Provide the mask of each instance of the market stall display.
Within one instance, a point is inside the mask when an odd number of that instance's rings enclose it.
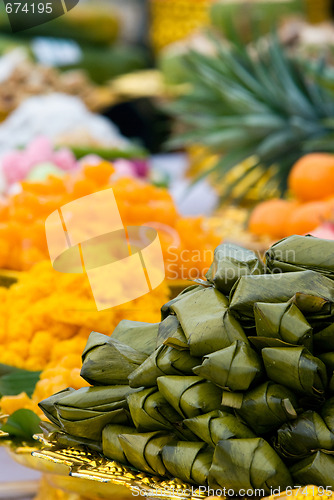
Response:
[[[319,22],[329,18],[329,6],[317,5],[317,16],[314,8],[307,9],[307,5],[301,0],[254,0],[250,1],[240,0],[198,0],[194,1],[188,0],[150,0],[151,26],[151,31],[150,35],[154,50],[159,53],[165,47],[179,40],[185,40],[195,33],[212,26],[222,32],[225,37],[230,38],[237,31],[243,41],[249,41],[253,34],[255,25],[258,35],[268,33],[277,20],[281,21],[292,16],[307,16],[312,21]]]
[[[333,459],[330,453],[333,446],[332,391],[333,365],[331,357],[332,306],[334,298],[332,253],[334,243],[311,237],[294,237],[280,241],[266,252],[265,269],[254,253],[235,246],[223,245],[216,249],[214,261],[207,275],[207,281],[191,287],[162,307],[162,321],[154,325],[138,325],[143,341],[140,345],[136,335],[129,335],[129,325],[121,322],[109,338],[93,331],[83,352],[81,376],[94,385],[77,391],[69,388],[39,403],[50,423],[42,424],[47,439],[74,447],[81,443],[93,450],[100,450],[111,460],[131,465],[147,474],[164,478],[177,478],[185,483],[238,491],[242,488],[251,490],[262,489],[263,496],[271,494],[274,488],[291,488],[294,483],[333,487]],[[127,351],[132,364],[121,370],[117,369],[121,350]],[[99,375],[99,364],[108,363],[113,378],[102,381]],[[231,280],[236,258],[242,266],[240,274]]]
[[[10,33],[13,17],[1,17],[0,47],[0,443],[14,460],[43,473],[42,489],[34,500],[92,500],[140,496],[198,500],[237,497],[288,500],[331,499],[334,486],[334,282],[334,110],[333,31],[332,23],[309,25],[334,15],[330,0],[96,0],[63,0],[69,12],[38,26],[30,16],[34,28]],[[125,280],[133,293],[138,285],[135,268],[122,273],[123,261],[108,280],[97,261],[115,265],[110,247],[94,246],[89,267],[79,242],[80,269],[59,265],[44,223],[55,213],[65,249],[74,245],[67,221],[75,221],[75,207],[113,191],[128,244],[122,259],[134,257],[129,227],[151,227],[160,246],[160,285],[153,287],[147,258],[140,251],[141,273],[151,285],[146,294],[122,304]],[[101,310],[89,272],[97,268],[104,281],[100,297],[114,293],[116,306]],[[83,226],[99,231],[98,211],[77,216]],[[102,209],[107,220],[113,217],[105,199]],[[10,490],[0,488],[0,498]]]
[[[148,224],[157,228],[165,257],[166,277],[172,279],[193,279],[202,276],[210,260],[210,253],[221,238],[219,225],[210,227],[204,218],[184,218],[179,215],[167,190],[157,188],[127,171],[124,178],[124,166],[100,161],[77,167],[75,173],[58,176],[52,175],[41,181],[23,181],[19,192],[3,200],[2,213],[3,249],[1,267],[29,271],[17,274],[18,283],[8,288],[0,288],[2,296],[2,323],[1,343],[5,346],[0,357],[0,363],[27,370],[42,370],[42,374],[24,374],[27,384],[16,386],[15,391],[0,390],[1,394],[10,396],[2,398],[2,410],[10,414],[21,408],[31,409],[38,413],[36,404],[40,398],[51,394],[56,388],[62,389],[70,385],[80,387],[84,382],[77,377],[80,364],[79,354],[90,332],[100,324],[98,330],[108,334],[129,308],[133,310],[133,319],[147,319],[147,311],[152,311],[152,321],[159,319],[156,316],[162,296],[167,299],[169,291],[165,283],[155,293],[122,307],[108,310],[106,314],[97,312],[87,276],[60,274],[53,270],[48,260],[48,250],[44,227],[46,217],[54,210],[71,200],[112,186],[123,221],[128,225]],[[16,341],[20,330],[25,331],[25,340]],[[15,320],[18,308],[23,310],[19,323]],[[3,285],[8,286],[8,273],[4,273]],[[39,147],[39,155],[43,152]],[[28,154],[22,152],[15,155]]]

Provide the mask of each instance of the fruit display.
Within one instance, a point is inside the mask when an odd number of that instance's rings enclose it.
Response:
[[[92,331],[83,352],[81,375],[91,386],[76,390],[68,388],[40,402],[40,406],[49,421],[42,424],[45,436],[53,442],[74,447],[84,445],[121,464],[128,464],[146,474],[166,478],[176,478],[182,482],[218,489],[232,489],[237,496],[242,489],[269,495],[277,488],[283,490],[296,484],[334,487],[333,359],[334,243],[312,237],[293,236],[280,241],[268,249],[264,263],[253,252],[231,244],[224,244],[216,248],[213,262],[206,276],[207,280],[189,287],[161,308],[161,323],[147,324],[121,321],[110,337]]]
[[[299,200],[304,203],[314,201],[323,200],[334,195],[334,188],[333,184],[334,178],[334,154],[318,153],[314,153],[302,157],[293,167],[289,176],[288,183],[291,193]]]
[[[188,71],[187,88],[170,106],[171,112],[183,126],[170,142],[170,146],[176,148],[198,144],[207,148],[212,155],[217,155],[216,162],[202,174],[212,176],[213,183],[219,187],[224,199],[245,200],[251,188],[260,183],[259,197],[265,200],[273,186],[281,193],[286,192],[289,173],[294,163],[305,154],[318,151],[333,152],[333,119],[334,115],[332,77],[318,60],[312,66],[289,52],[278,39],[278,35],[274,34],[246,46],[239,38],[228,44],[213,35],[209,38],[215,47],[208,54],[193,50],[183,56],[183,65]],[[247,169],[234,169],[240,164],[253,159]],[[227,182],[227,175],[234,170],[235,175],[231,182]],[[266,175],[266,183],[262,182]]]
[[[334,155],[327,153],[311,153],[302,157],[294,164],[288,177],[289,199],[271,199],[258,204],[251,213],[248,225],[250,232],[258,236],[266,235],[274,239],[281,238],[295,234],[306,234],[315,230],[326,222],[331,221],[334,216]]]
[[[157,229],[163,251],[167,278],[176,279],[199,278],[210,264],[210,253],[220,242],[223,235],[211,227],[203,217],[184,217],[180,216],[170,195],[166,189],[158,188],[141,179],[130,177],[118,177],[112,164],[105,162],[95,165],[85,165],[75,173],[66,175],[60,178],[52,175],[44,182],[33,182],[25,181],[21,183],[22,191],[2,201],[0,212],[0,236],[1,240],[0,257],[0,267],[5,269],[20,270],[30,269],[33,264],[49,258],[45,230],[45,221],[49,214],[70,201],[96,192],[109,187],[113,188],[121,217],[125,225],[148,225]]]

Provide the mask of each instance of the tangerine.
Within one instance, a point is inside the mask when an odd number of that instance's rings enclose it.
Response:
[[[310,153],[300,158],[293,166],[289,176],[288,183],[291,192],[300,200],[305,202],[312,201],[321,200],[334,195],[334,154],[324,153]]]
[[[308,203],[302,204],[294,210],[287,223],[288,235],[297,234],[302,235],[314,230],[324,222],[330,218],[333,212],[333,203],[326,201],[314,201]]]
[[[280,199],[272,199],[263,202],[257,205],[250,216],[248,228],[253,233],[259,236],[267,235],[274,238],[280,239],[288,235],[287,225],[287,221],[297,205],[297,202]]]

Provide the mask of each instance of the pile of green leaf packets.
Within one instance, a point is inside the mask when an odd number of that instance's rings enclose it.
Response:
[[[92,331],[83,355],[82,377],[93,386],[77,390],[67,389],[41,402],[40,406],[51,423],[43,424],[44,432],[63,445],[75,446],[85,445],[111,459],[156,476],[179,479],[185,482],[217,489],[263,489],[267,495],[274,488],[310,484],[334,487],[334,242],[309,237],[293,236],[277,243],[268,250],[264,263],[252,252],[233,245],[221,245],[216,249],[212,265],[206,276],[207,280],[190,287],[162,307],[162,320],[157,324],[121,321],[110,337]]]

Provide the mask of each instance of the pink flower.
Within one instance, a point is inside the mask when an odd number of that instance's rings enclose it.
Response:
[[[47,137],[39,136],[26,148],[25,153],[29,159],[31,166],[33,166],[39,163],[48,162],[52,162],[54,153],[51,141]]]
[[[113,162],[118,176],[128,176],[140,178],[147,178],[149,171],[149,166],[147,160],[143,159],[135,159],[131,160],[123,159],[119,159]]]
[[[85,156],[79,160],[79,165],[84,167],[84,166],[88,165],[89,166],[96,166],[100,164],[103,160],[100,156],[94,154],[90,154]]]
[[[115,178],[124,177],[137,177],[137,173],[133,164],[129,161],[125,159],[118,159],[120,160],[116,160],[113,164],[115,168],[115,173],[113,177]]]
[[[310,232],[311,235],[315,237],[323,239],[332,240],[334,239],[334,225],[330,222],[326,222],[314,230]]]
[[[145,178],[148,176],[149,172],[149,168],[148,161],[145,159],[135,159],[131,161],[134,167],[138,177],[142,177]]]
[[[67,171],[75,169],[78,165],[74,154],[68,149],[64,148],[60,150],[55,152],[53,156],[53,163],[63,170]]]
[[[8,184],[12,184],[20,181],[24,179],[28,173],[30,169],[30,163],[28,159],[23,152],[12,152],[5,155],[2,160],[2,166],[3,172]]]
[[[2,163],[3,172],[6,180],[9,185],[23,180],[27,177],[31,170],[38,165],[47,163],[52,164],[65,171],[71,170],[76,168],[78,164],[74,155],[69,149],[62,149],[58,151],[54,151],[51,141],[47,137],[40,136],[33,141],[24,151],[13,151],[3,156]]]

